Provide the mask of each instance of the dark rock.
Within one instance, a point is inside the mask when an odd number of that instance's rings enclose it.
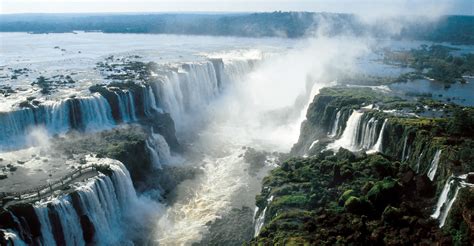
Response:
[[[382,221],[389,224],[394,225],[399,225],[402,217],[402,213],[401,213],[400,209],[391,206],[387,206],[382,214]]]
[[[415,177],[416,189],[417,194],[422,197],[432,197],[435,195],[436,189],[435,187],[429,178],[425,175],[420,175]]]
[[[469,183],[474,184],[474,173],[469,173],[467,176],[466,181]]]

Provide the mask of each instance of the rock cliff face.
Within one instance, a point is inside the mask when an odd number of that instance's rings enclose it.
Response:
[[[473,172],[474,151],[472,127],[462,123],[474,120],[474,112],[472,108],[441,104],[433,101],[396,98],[369,88],[336,88],[323,88],[308,109],[306,121],[302,124],[300,138],[291,151],[294,156],[299,156],[285,162],[265,179],[261,196],[257,197],[257,219],[255,244],[263,243],[342,244],[354,243],[375,244],[432,243],[436,242],[465,244],[472,241],[474,234],[468,229],[472,223],[472,209],[467,209],[472,193],[472,183],[465,174]],[[464,134],[458,129],[465,129]]]

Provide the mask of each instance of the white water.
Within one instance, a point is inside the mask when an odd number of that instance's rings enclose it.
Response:
[[[46,204],[38,204],[38,205],[34,207],[35,211],[41,225],[41,234],[42,238],[41,241],[43,245],[55,245],[56,243],[53,234],[52,226],[49,221],[48,209]]]
[[[156,133],[152,133],[149,138],[146,142],[147,149],[148,149],[151,155],[151,158],[154,164],[154,167],[160,169],[164,165],[169,164],[170,161],[172,157],[171,156],[171,151],[165,139],[162,135]]]
[[[307,49],[296,49],[285,55],[272,57],[272,59],[260,64],[243,79],[227,85],[222,96],[216,98],[203,115],[208,121],[204,129],[200,130],[197,138],[192,141],[193,153],[201,153],[202,159],[196,163],[188,161],[189,165],[201,167],[202,171],[195,179],[185,182],[177,188],[177,200],[167,210],[156,226],[155,241],[163,245],[190,245],[201,240],[208,231],[208,224],[219,218],[224,218],[231,208],[253,207],[255,203],[254,197],[260,191],[258,178],[250,176],[248,172],[249,164],[240,157],[243,153],[242,146],[250,146],[254,148],[272,151],[288,151],[298,138],[301,121],[305,116],[309,103],[293,110],[300,113],[301,117],[290,122],[281,122],[270,116],[269,112],[290,108],[295,105],[296,97],[306,94],[305,101],[311,102],[313,97],[325,83],[317,81],[332,81],[325,78],[326,65],[334,61],[343,66],[354,50],[349,47],[345,49],[336,46],[343,44],[337,40],[317,40]],[[182,100],[177,96],[166,100],[170,102]],[[170,85],[169,91],[174,90]],[[307,86],[308,82],[313,86]],[[176,107],[179,113],[180,108]]]
[[[383,137],[384,131],[387,121],[387,119],[385,119],[381,129],[376,143],[370,151],[367,152],[369,153],[382,152],[383,150]]]
[[[308,149],[308,151],[312,149],[319,141],[320,140],[316,140],[314,141],[313,141]]]
[[[420,171],[421,157],[422,159],[423,153],[424,152],[421,152],[418,158],[416,166],[415,170],[416,168],[416,173],[419,173]]]
[[[269,196],[271,197],[267,199],[267,205],[264,209],[259,215],[255,221],[254,236],[255,237],[257,237],[260,233],[260,232],[264,225],[265,219],[265,217],[266,211],[268,207],[272,201],[273,200],[273,196]]]
[[[456,177],[452,175],[448,178],[439,197],[436,205],[435,210],[431,216],[433,219],[438,219],[440,228],[443,227],[449,214],[450,210],[456,199],[460,189],[466,187],[474,187],[474,184],[468,183],[466,182],[467,174],[465,174]]]
[[[404,153],[406,153],[406,149],[408,138],[408,134],[406,137],[405,135],[404,146],[403,144],[402,155],[401,160],[402,162],[405,161],[406,158],[408,158],[409,155]],[[406,155],[407,157],[405,158]]]
[[[8,230],[4,230],[5,238],[5,239],[10,241],[12,242],[14,246],[26,246],[27,244],[21,240],[19,236],[15,232]]]
[[[328,148],[339,149],[340,147],[345,148],[351,151],[355,151],[359,150],[359,147],[357,143],[357,134],[361,121],[362,117],[364,113],[356,110],[354,110],[348,119],[343,133],[340,138],[335,141],[335,142],[328,145]]]
[[[217,74],[221,74],[223,78],[221,78],[222,87],[228,86],[246,74],[250,72],[252,68],[251,64],[252,60],[236,60],[224,62],[223,70],[216,71],[216,67],[210,61],[206,61],[198,63],[188,63],[183,65],[176,71],[171,70],[151,85],[156,91],[160,91],[160,101],[163,107],[164,111],[169,112],[179,128],[184,128],[192,116],[206,108],[209,103],[219,95],[220,91]]]
[[[377,128],[378,122],[375,118],[371,118],[367,121],[364,121],[364,111],[360,110],[353,110],[347,121],[346,126],[340,138],[336,140],[332,143],[328,144],[328,149],[338,150],[340,148],[344,148],[354,152],[364,150],[369,154],[380,152],[382,151],[383,135],[387,120],[386,118],[377,134]],[[370,105],[363,108],[366,110],[373,107],[373,105]]]
[[[127,218],[126,214],[131,213],[138,217],[129,222],[135,223],[142,222],[140,216],[143,212],[137,211],[132,211],[132,209],[141,209],[141,199],[137,197],[128,172],[126,168],[119,162],[111,159],[100,159],[87,157],[87,161],[93,163],[109,165],[113,173],[110,177],[101,173],[85,182],[75,183],[73,188],[78,192],[80,203],[81,211],[76,211],[73,206],[69,195],[65,195],[38,202],[34,206],[35,211],[39,219],[41,226],[41,241],[43,245],[56,245],[52,229],[52,223],[47,213],[55,212],[59,218],[64,238],[66,245],[85,245],[79,216],[87,214],[95,229],[94,243],[100,245],[115,245],[129,242],[127,230],[131,230],[135,226],[126,226]],[[154,203],[145,199],[145,202]]]
[[[376,127],[378,122],[379,121],[374,118],[370,118],[370,119],[366,124],[361,133],[362,141],[360,145],[362,149],[369,149],[373,146],[376,139],[377,132],[376,131]]]
[[[142,86],[143,92],[143,105],[136,105],[133,92],[129,90],[113,91],[117,97],[121,121],[127,123],[138,121],[137,112],[140,106],[148,117],[152,110],[160,112],[165,111],[171,114],[177,126],[177,130],[183,130],[191,125],[190,121],[214,99],[218,96],[221,88],[219,88],[217,74],[220,74],[220,87],[226,87],[252,70],[252,64],[256,61],[247,59],[240,59],[226,61],[218,72],[211,61],[206,61],[191,63],[177,64],[172,67],[164,67],[158,76],[156,80],[152,81],[149,86]],[[89,132],[113,128],[118,123],[113,120],[110,103],[103,97],[97,93],[89,96],[83,96],[76,99],[66,99],[57,101],[46,101],[39,106],[32,109],[28,108],[5,112],[0,112],[0,147],[23,146],[29,130],[43,124],[48,131],[48,135],[61,134],[65,133],[72,128],[71,120]],[[72,106],[72,100],[78,100],[78,112],[71,112]],[[163,108],[157,108],[159,103]]]
[[[72,99],[66,99],[66,100],[54,102],[48,101],[33,109],[28,108],[9,112],[0,113],[0,143],[0,147],[8,148],[24,144],[29,133],[34,127],[43,126],[47,131],[49,135],[58,134],[62,134],[71,129],[72,114],[71,109]],[[76,123],[84,125],[85,131],[95,131],[110,128],[115,124],[111,114],[111,109],[109,104],[104,97],[94,93],[93,95],[76,99],[78,103],[80,112],[74,112],[74,116],[79,116],[80,118],[75,119]]]
[[[115,123],[112,117],[111,109],[109,104],[105,98],[98,94],[94,94],[92,97],[80,100],[81,112],[82,120],[85,124],[86,130],[91,131],[104,129],[112,127]]]
[[[428,172],[427,175],[431,181],[433,181],[437,171],[439,163],[442,150],[440,149],[438,150],[437,150],[432,161]]]
[[[179,186],[186,191],[177,190],[177,201],[163,213],[157,209],[156,214],[164,214],[156,223],[155,241],[163,244],[180,245],[187,245],[200,240],[207,230],[207,224],[224,215],[233,207],[253,206],[255,194],[259,191],[259,177],[252,178],[247,171],[249,164],[242,160],[242,146],[249,146],[271,151],[288,151],[298,138],[301,120],[305,119],[306,111],[313,97],[326,82],[332,80],[336,68],[329,65],[337,63],[337,70],[351,71],[354,59],[366,51],[366,40],[353,40],[350,44],[344,39],[322,39],[305,41],[301,49],[290,50],[287,54],[275,57],[270,62],[258,66],[258,72],[245,74],[253,69],[255,63],[243,60],[224,59],[223,70],[219,81],[216,75],[216,68],[207,61],[175,66],[176,69],[166,70],[164,74],[158,74],[155,82],[151,84],[153,93],[156,98],[155,103],[165,111],[171,114],[180,130],[193,125],[199,118],[208,119],[207,125],[191,143],[192,152],[199,153],[201,159],[196,158],[189,164],[203,169],[201,173],[194,179]],[[93,187],[82,186],[81,200],[83,204],[91,201],[86,210],[90,214],[97,213],[92,219],[97,226],[115,232],[115,218],[110,218],[110,223],[103,221],[103,217],[107,218],[107,206],[115,202],[114,198],[106,197],[105,187],[99,184]],[[296,98],[301,94],[308,95],[307,104],[293,109],[301,114],[300,118],[290,122],[275,122],[273,117],[267,117],[268,112],[293,106]],[[136,112],[142,111],[132,103],[133,99],[131,93],[120,93],[121,115],[127,115],[129,121],[136,121]],[[149,216],[138,216],[144,209],[129,209],[143,220],[127,224],[127,231],[136,224],[152,224]],[[122,242],[103,236],[98,236],[98,242]],[[103,193],[97,199],[105,202],[97,203],[91,193]],[[118,204],[123,200],[121,192],[116,192]],[[120,240],[121,233],[115,233],[116,240]],[[150,98],[145,104],[154,104]],[[312,86],[307,88],[308,77]],[[255,181],[254,188],[247,185]],[[212,100],[214,105],[207,106]],[[135,200],[136,195],[130,195]],[[120,212],[128,210],[123,208]]]
[[[331,132],[329,135],[329,137],[333,138],[336,137],[338,129],[339,123],[339,121],[341,113],[339,110],[336,114],[336,117],[334,123],[332,127]]]

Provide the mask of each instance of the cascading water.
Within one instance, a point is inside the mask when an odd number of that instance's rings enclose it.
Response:
[[[438,199],[435,210],[431,216],[433,219],[438,219],[440,228],[444,226],[446,219],[449,214],[450,210],[456,199],[460,189],[466,187],[474,187],[474,184],[468,183],[466,181],[468,175],[473,173],[461,175],[456,177],[452,175],[448,178]]]
[[[361,135],[360,137],[362,142],[360,143],[359,144],[360,148],[365,149],[370,149],[374,144],[374,142],[376,138],[376,127],[378,122],[379,121],[374,118],[370,118],[370,120],[366,123],[364,128],[362,130]]]
[[[154,91],[159,92],[159,94],[155,93],[156,99],[163,108],[164,111],[169,112],[177,124],[183,124],[186,120],[186,116],[199,111],[209,104],[210,100],[214,99],[219,94],[222,87],[234,83],[240,79],[252,69],[251,60],[241,60],[235,61],[225,61],[222,66],[213,64],[211,61],[207,61],[199,63],[191,63],[183,64],[177,71],[171,70],[167,71],[165,75],[154,81],[150,84]]]
[[[111,128],[115,123],[112,117],[111,109],[106,99],[98,94],[96,94],[88,98],[84,98],[79,101],[81,110],[81,119],[85,126],[85,130],[91,131],[104,129]]]
[[[8,242],[12,244],[10,245],[17,246],[26,246],[27,244],[19,238],[18,234],[9,230],[3,230],[4,234],[4,239]],[[11,244],[6,244],[9,245]]]
[[[260,232],[263,227],[265,221],[265,217],[266,211],[268,207],[268,206],[273,200],[273,196],[269,196],[271,197],[267,199],[267,205],[264,209],[255,220],[255,226],[254,233],[254,237],[257,237],[260,233]],[[257,210],[256,211],[257,213]]]
[[[385,119],[381,129],[376,143],[370,151],[367,152],[369,153],[382,152],[383,150],[383,137],[384,131],[387,121],[387,119]]]
[[[421,152],[418,158],[417,163],[415,169],[416,169],[416,173],[419,173],[420,171],[421,160],[423,156],[423,152]]]
[[[87,157],[87,161],[97,164],[106,165],[110,168],[111,174],[107,175],[101,173],[85,182],[74,183],[74,189],[79,198],[74,205],[72,195],[62,195],[37,202],[33,206],[37,217],[40,223],[41,238],[40,239],[42,245],[85,245],[91,243],[85,241],[82,221],[84,216],[88,218],[91,222],[95,232],[93,243],[101,245],[106,245],[117,244],[121,242],[125,239],[117,235],[125,235],[122,230],[123,222],[123,213],[139,199],[136,194],[127,170],[120,162],[109,159],[100,159]]]
[[[339,125],[339,120],[341,115],[341,111],[337,111],[335,120],[331,130],[331,134],[330,132],[329,137],[333,138],[337,136],[337,133]]]
[[[442,150],[440,149],[438,150],[437,150],[432,161],[428,172],[427,175],[431,181],[433,181],[437,171],[440,158]]]
[[[171,159],[171,153],[170,148],[165,139],[162,135],[154,133],[152,133],[149,138],[146,142],[147,149],[148,149],[151,155],[151,158],[153,162],[155,168],[161,168],[163,164],[164,165],[168,164]]]
[[[354,110],[350,116],[347,121],[346,126],[340,138],[329,144],[327,148],[336,150],[342,147],[347,149],[351,151],[356,151],[367,150],[368,154],[379,152],[383,151],[382,150],[383,135],[387,120],[386,118],[377,135],[378,120],[372,117],[367,120],[365,119],[368,117],[364,117],[364,111],[360,110]],[[362,109],[367,110],[373,106],[369,105]]]
[[[171,69],[163,72],[161,79],[151,81],[149,85],[142,86],[142,97],[143,105],[137,105],[136,96],[132,90],[123,90],[113,89],[117,99],[117,106],[121,121],[127,123],[138,121],[138,111],[142,110],[147,117],[154,111],[160,112],[165,111],[171,114],[174,121],[178,124],[185,122],[184,116],[198,111],[204,107],[220,93],[220,86],[228,85],[241,78],[252,69],[254,60],[241,60],[231,60],[223,62],[221,66],[215,65],[210,61],[183,64],[178,71]],[[99,94],[92,94],[91,96],[72,98],[59,101],[46,101],[38,106],[0,113],[0,146],[10,147],[24,145],[24,139],[32,127],[40,125],[44,126],[50,135],[65,133],[71,129],[78,128],[82,130],[91,131],[109,129],[117,123],[112,116],[111,102]],[[159,104],[163,109],[159,108]]]
[[[50,135],[64,133],[73,128],[82,127],[86,130],[91,131],[105,129],[112,127],[115,123],[112,117],[110,105],[105,98],[97,94],[87,97],[77,98],[54,102],[48,101],[36,107],[17,110],[8,112],[0,113],[0,125],[3,125],[0,129],[0,143],[4,146],[11,146],[22,145],[26,136],[33,127],[38,126],[44,126]]]
[[[405,156],[409,157],[408,156],[410,155],[406,154],[406,149],[408,140],[408,136],[409,135],[405,136],[404,144],[403,146],[401,160],[402,162],[405,161]]]
[[[357,151],[358,149],[357,138],[358,131],[361,123],[362,117],[364,113],[360,111],[356,110],[354,110],[348,119],[346,124],[346,128],[344,129],[343,133],[340,138],[335,141],[335,142],[328,145],[328,148],[339,149],[337,148],[342,147],[352,151]]]

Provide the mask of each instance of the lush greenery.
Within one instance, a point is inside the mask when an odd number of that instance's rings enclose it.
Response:
[[[456,49],[440,45],[421,45],[420,49],[412,49],[408,51],[388,52],[385,53],[384,59],[386,63],[394,63],[398,65],[410,67],[415,69],[415,72],[404,74],[400,76],[399,80],[404,81],[406,80],[427,77],[440,82],[449,83],[453,83],[457,81],[466,82],[462,77],[464,75],[474,75],[474,54],[453,55],[453,53]]]
[[[433,243],[439,241],[442,236],[435,221],[429,219],[429,211],[423,209],[431,200],[425,194],[433,194],[433,187],[425,177],[416,175],[408,166],[380,155],[357,156],[345,150],[341,150],[335,155],[331,152],[325,152],[309,158],[291,159],[275,170],[264,181],[264,186],[268,188],[257,198],[259,206],[267,206],[267,221],[258,238],[252,242],[256,244],[291,244],[300,245],[304,244],[317,245],[351,244],[388,244]],[[274,196],[273,201],[269,203],[265,200],[270,196]]]
[[[293,149],[293,154],[298,154],[316,139],[320,140],[321,147],[309,152],[310,157],[290,159],[272,172],[264,181],[262,192],[256,199],[260,212],[267,206],[264,226],[259,236],[251,243],[258,245],[310,245],[363,244],[372,245],[433,244],[439,242],[445,244],[468,245],[474,238],[472,218],[472,203],[473,189],[463,187],[444,228],[438,229],[438,222],[429,218],[448,176],[474,172],[474,108],[442,103],[431,99],[413,97],[407,100],[369,88],[334,87],[321,89],[308,109],[307,120],[303,125],[299,141]],[[379,109],[366,109],[362,121],[375,117],[379,122],[388,119],[383,142],[383,154],[368,155],[363,152],[355,154],[343,149],[334,154],[325,149],[325,143],[332,140],[327,135],[332,126],[337,111],[342,112],[340,121],[346,122],[353,109],[358,109],[369,104],[375,104]],[[433,181],[426,177],[435,153],[439,149],[443,150],[437,173]],[[422,117],[414,117],[414,112]]]

